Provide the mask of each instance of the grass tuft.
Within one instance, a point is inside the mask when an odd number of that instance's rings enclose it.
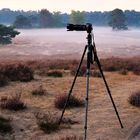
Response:
[[[79,98],[75,97],[76,96],[71,95],[66,108],[82,107],[84,106],[84,101]],[[63,95],[58,96],[55,100],[55,107],[59,109],[63,109],[65,104],[67,100],[67,97],[69,97],[65,94]]]
[[[17,94],[15,96],[9,97],[3,96],[5,97],[1,97],[0,104],[0,108],[2,109],[6,109],[15,111],[22,110],[27,108],[25,104],[21,101],[21,93]]]
[[[135,106],[140,107],[140,91],[139,91],[132,93],[129,98],[128,100],[131,105]]]
[[[47,73],[47,76],[54,77],[63,77],[63,73],[61,71],[55,70],[56,71],[51,71]]]
[[[47,91],[44,89],[42,85],[40,85],[36,90],[35,88],[32,92],[32,95],[39,96],[41,96],[46,95]]]
[[[45,114],[37,113],[35,116],[37,120],[37,123],[40,129],[46,133],[49,134],[53,132],[55,132],[59,130],[58,118],[53,114],[52,114],[49,112],[48,112]]]

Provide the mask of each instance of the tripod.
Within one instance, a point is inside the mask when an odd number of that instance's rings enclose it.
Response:
[[[92,25],[90,24],[86,24],[88,25],[81,28],[81,24],[80,26],[78,24],[78,30],[76,27],[77,31],[80,31],[79,28],[80,27],[81,31],[82,31],[86,29],[87,33],[88,33],[87,38],[87,45],[86,45],[80,62],[75,76],[71,87],[65,104],[63,109],[62,112],[59,122],[59,126],[61,124],[66,108],[70,98],[72,92],[78,75],[80,69],[86,52],[87,50],[87,61],[86,78],[86,95],[85,102],[86,100],[85,105],[85,117],[84,132],[85,130],[84,136],[84,140],[87,140],[87,134],[88,112],[89,96],[89,85],[90,71],[91,63],[92,65],[94,61],[96,62],[102,77],[106,88],[112,104],[115,111],[117,117],[120,124],[121,128],[123,128],[123,124],[122,123],[118,112],[112,96],[108,85],[104,75],[103,71],[101,67],[100,60],[99,62],[98,56],[96,50],[95,42],[94,41],[94,37],[92,33]],[[94,60],[93,58],[94,55]]]

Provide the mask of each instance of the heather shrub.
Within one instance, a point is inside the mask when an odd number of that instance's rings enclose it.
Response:
[[[101,71],[95,70],[94,70],[90,72],[90,75],[94,77],[101,78],[102,76],[100,72]]]
[[[71,95],[66,107],[67,108],[81,107],[84,106],[84,101],[79,98],[75,97],[76,96]],[[56,108],[61,109],[63,109],[65,104],[67,100],[67,95],[63,94],[65,95],[61,95],[56,98],[54,103]]]
[[[48,112],[45,114],[38,113],[35,115],[37,122],[37,123],[40,129],[44,131],[45,133],[50,134],[51,133],[59,130],[58,117],[55,115],[49,112]]]
[[[135,106],[140,107],[140,91],[136,91],[138,92],[135,92],[130,95],[128,100],[130,104]]]
[[[56,113],[58,112],[52,113],[50,113],[49,111],[44,114],[42,113],[36,113],[35,115],[37,122],[37,123],[40,129],[46,133],[49,134],[53,132],[55,132],[61,129],[61,128],[65,128],[67,126],[79,123],[78,121],[75,121],[69,118],[64,118],[64,116],[61,122],[61,125],[63,125],[63,127],[60,127],[59,123],[60,119],[60,114]]]
[[[12,127],[10,123],[10,119],[5,118],[1,116],[0,117],[0,133],[4,134],[9,133],[13,132],[12,131]]]
[[[136,66],[138,67],[133,68],[133,73],[137,75],[140,75],[140,66]]]
[[[59,138],[59,140],[83,140],[85,139],[81,136],[71,135],[72,136],[67,136]]]
[[[0,104],[0,108],[2,109],[6,109],[16,111],[26,109],[26,105],[21,101],[21,93],[19,94],[15,94],[17,95],[10,97],[8,97],[4,96],[6,97],[1,97]]]
[[[38,96],[37,95],[41,96],[46,95],[47,91],[44,89],[42,85],[41,85],[36,89],[35,89],[32,91],[32,95]]]
[[[33,79],[33,72],[31,68],[30,67],[23,64],[19,64],[15,63],[16,64],[9,64],[5,65],[0,68],[0,72],[7,77],[12,81],[21,81],[25,82],[30,81]]]
[[[51,71],[47,73],[47,76],[56,77],[63,77],[63,73],[60,71],[54,70],[56,71]]]
[[[80,70],[79,71],[78,76],[86,76],[86,66],[81,66]],[[73,68],[71,71],[71,75],[75,76],[77,71],[77,69]]]
[[[119,74],[126,75],[128,74],[128,70],[127,69],[123,69],[119,71]]]
[[[0,87],[2,87],[8,85],[9,81],[7,77],[5,75],[1,74],[0,75]]]

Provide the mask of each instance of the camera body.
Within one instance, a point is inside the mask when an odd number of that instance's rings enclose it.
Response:
[[[93,31],[92,24],[88,23],[86,25],[74,24],[76,25],[72,24],[67,24],[67,27],[68,31],[88,31],[86,32],[91,33],[92,29]]]

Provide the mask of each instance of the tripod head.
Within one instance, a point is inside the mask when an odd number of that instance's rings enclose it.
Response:
[[[68,30],[66,31],[87,31],[87,33],[91,33],[93,29],[92,26],[92,24],[88,23],[86,25],[82,25],[78,24],[74,25],[75,24],[67,24],[67,28]]]

